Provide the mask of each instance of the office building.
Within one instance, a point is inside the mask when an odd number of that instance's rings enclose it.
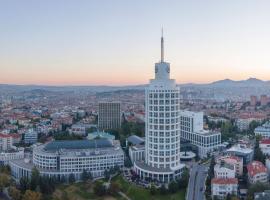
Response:
[[[98,127],[100,130],[111,129],[117,129],[121,127],[121,115],[120,102],[100,102],[98,108]]]
[[[219,148],[221,144],[221,133],[219,132],[212,131],[203,129],[203,114],[204,113],[200,112],[182,111],[180,114],[180,121],[181,139],[189,141],[193,145],[197,146],[198,150],[198,156],[201,158],[207,157],[209,153],[210,154]]]
[[[180,164],[180,110],[180,89],[174,80],[170,78],[170,64],[164,61],[163,40],[163,35],[161,41],[161,61],[155,64],[155,78],[151,80],[149,85],[146,89],[145,94],[145,137],[145,162],[137,161],[134,162],[134,169],[135,171],[141,179],[147,178],[161,182],[168,182],[180,178],[182,169],[184,168],[184,164]]]
[[[96,140],[54,141],[44,144],[35,146],[33,150],[33,157],[29,159],[25,159],[13,160],[9,162],[12,176],[17,180],[24,176],[30,177],[33,167],[37,168],[42,176],[55,177],[60,180],[63,176],[67,179],[70,174],[74,174],[76,180],[80,180],[83,170],[91,172],[93,177],[99,177],[103,175],[104,171],[117,166],[122,169],[124,162],[124,153],[120,145],[119,141],[113,141],[106,139],[98,139]]]

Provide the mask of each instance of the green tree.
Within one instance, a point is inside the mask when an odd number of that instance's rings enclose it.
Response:
[[[180,188],[184,188],[182,189],[186,188],[188,186],[189,178],[189,172],[187,168],[185,168],[182,173],[181,176],[181,177],[178,181],[179,190]]]
[[[14,200],[20,200],[21,198],[21,194],[20,189],[19,191],[16,187],[12,186],[10,188],[9,186],[8,192],[10,197]]]
[[[74,174],[72,173],[70,174],[69,175],[69,179],[68,177],[69,183],[74,183],[76,181],[75,178]]]
[[[82,181],[86,182],[89,178],[89,173],[84,169],[81,175],[81,177]]]
[[[150,191],[151,195],[153,195],[157,194],[157,189],[155,185],[153,184],[152,183],[150,187]]]
[[[0,192],[2,192],[4,188],[8,186],[10,184],[10,180],[8,175],[6,174],[0,174]]]
[[[163,183],[162,185],[159,190],[160,190],[160,194],[162,195],[166,195],[168,192],[168,191]]]
[[[30,188],[30,184],[29,180],[26,176],[22,176],[24,177],[21,177],[19,182],[20,184],[20,188],[23,192],[29,189]]]
[[[266,157],[261,150],[259,146],[259,143],[260,137],[256,137],[255,147],[254,152],[254,160],[260,161],[261,162],[265,164],[265,161]]]
[[[36,189],[39,184],[40,179],[40,175],[39,171],[35,166],[32,170],[30,184],[30,189],[32,190],[36,190]]]
[[[102,182],[101,181],[97,181],[95,184],[93,189],[95,194],[99,196],[102,196],[106,194],[106,189]]]
[[[263,191],[268,190],[270,189],[270,185],[267,183],[263,183],[257,182],[259,183],[252,184],[248,189],[248,198],[253,199],[254,195],[254,193],[259,192],[265,192]]]
[[[174,181],[173,181],[169,183],[169,192],[172,193],[176,193],[178,189],[178,184]]]

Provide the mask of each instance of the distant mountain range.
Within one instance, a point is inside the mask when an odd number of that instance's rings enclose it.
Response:
[[[57,86],[35,85],[18,85],[4,84],[0,84],[0,94],[2,90],[3,91],[27,91],[36,90],[59,91],[74,91],[78,90],[82,91],[103,92],[109,91],[124,90],[141,90],[145,88],[146,84],[140,85],[118,86],[107,86],[103,85],[97,86],[90,86],[92,85],[86,86]],[[234,80],[229,79],[219,80],[211,83],[203,84],[192,83],[184,84],[178,84],[181,86],[186,88],[191,87],[196,87],[223,88],[232,88],[253,87],[257,88],[264,87],[269,87],[270,89],[270,81],[265,81],[255,78],[248,78],[250,79],[236,81]]]

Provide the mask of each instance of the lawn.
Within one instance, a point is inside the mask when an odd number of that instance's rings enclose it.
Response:
[[[133,184],[131,184],[124,180],[122,176],[118,176],[112,179],[112,181],[119,183],[121,190],[129,197],[133,200],[175,200],[184,200],[185,198],[185,190],[181,190],[178,192],[174,194],[162,195],[161,194],[151,195],[150,191],[141,187],[139,187]]]

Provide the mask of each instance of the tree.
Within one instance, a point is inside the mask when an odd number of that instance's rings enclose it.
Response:
[[[150,189],[150,191],[151,195],[155,195],[157,193],[157,189],[154,184],[151,184]]]
[[[261,150],[259,146],[260,137],[256,137],[255,147],[254,154],[254,160],[256,160],[262,162],[264,165],[265,163],[265,161],[266,157]]]
[[[178,185],[175,181],[171,181],[173,182],[170,182],[169,187],[169,192],[172,193],[176,193],[178,189]]]
[[[81,179],[85,182],[89,179],[89,175],[85,169],[84,169],[81,175]]]
[[[47,176],[44,176],[40,178],[40,189],[43,194],[48,194],[53,193],[53,192],[55,188],[55,182],[54,178],[51,178]]]
[[[107,179],[107,182],[110,178],[110,172],[107,170],[104,171],[104,177],[106,181]]]
[[[248,197],[251,199],[253,199],[254,195],[254,193],[259,192],[265,192],[263,191],[268,190],[270,189],[270,185],[267,183],[263,183],[257,182],[259,183],[252,184],[248,189]]]
[[[60,179],[61,184],[62,183],[65,183],[66,182],[66,178],[65,175],[62,175]]]
[[[162,186],[160,188],[160,194],[165,195],[166,195],[168,191],[163,183]]]
[[[74,174],[72,173],[70,174],[69,175],[69,179],[68,177],[69,183],[74,183],[76,181],[75,178]]]
[[[8,186],[10,183],[10,181],[8,175],[4,174],[1,174],[0,177],[0,192],[2,192],[4,188]]]
[[[178,181],[178,183],[179,189],[183,188],[183,189],[187,187],[188,186],[189,178],[189,172],[187,168],[185,168],[182,173],[181,176],[181,177]]]
[[[25,194],[23,195],[23,199],[21,200],[41,200],[42,198],[42,197],[41,193],[29,190],[26,190]]]
[[[19,191],[16,187],[12,186],[10,188],[9,186],[8,192],[10,197],[14,200],[20,200],[21,198],[21,194],[20,189]]]
[[[21,177],[21,178],[19,182],[20,182],[20,188],[23,192],[29,189],[30,185],[29,180],[26,176],[25,176]]]
[[[106,190],[105,187],[101,181],[97,181],[95,184],[93,189],[95,194],[99,196],[101,196],[106,194]]]
[[[32,170],[31,178],[30,183],[30,189],[32,190],[36,190],[36,189],[39,184],[40,179],[40,175],[39,171],[35,166]]]

